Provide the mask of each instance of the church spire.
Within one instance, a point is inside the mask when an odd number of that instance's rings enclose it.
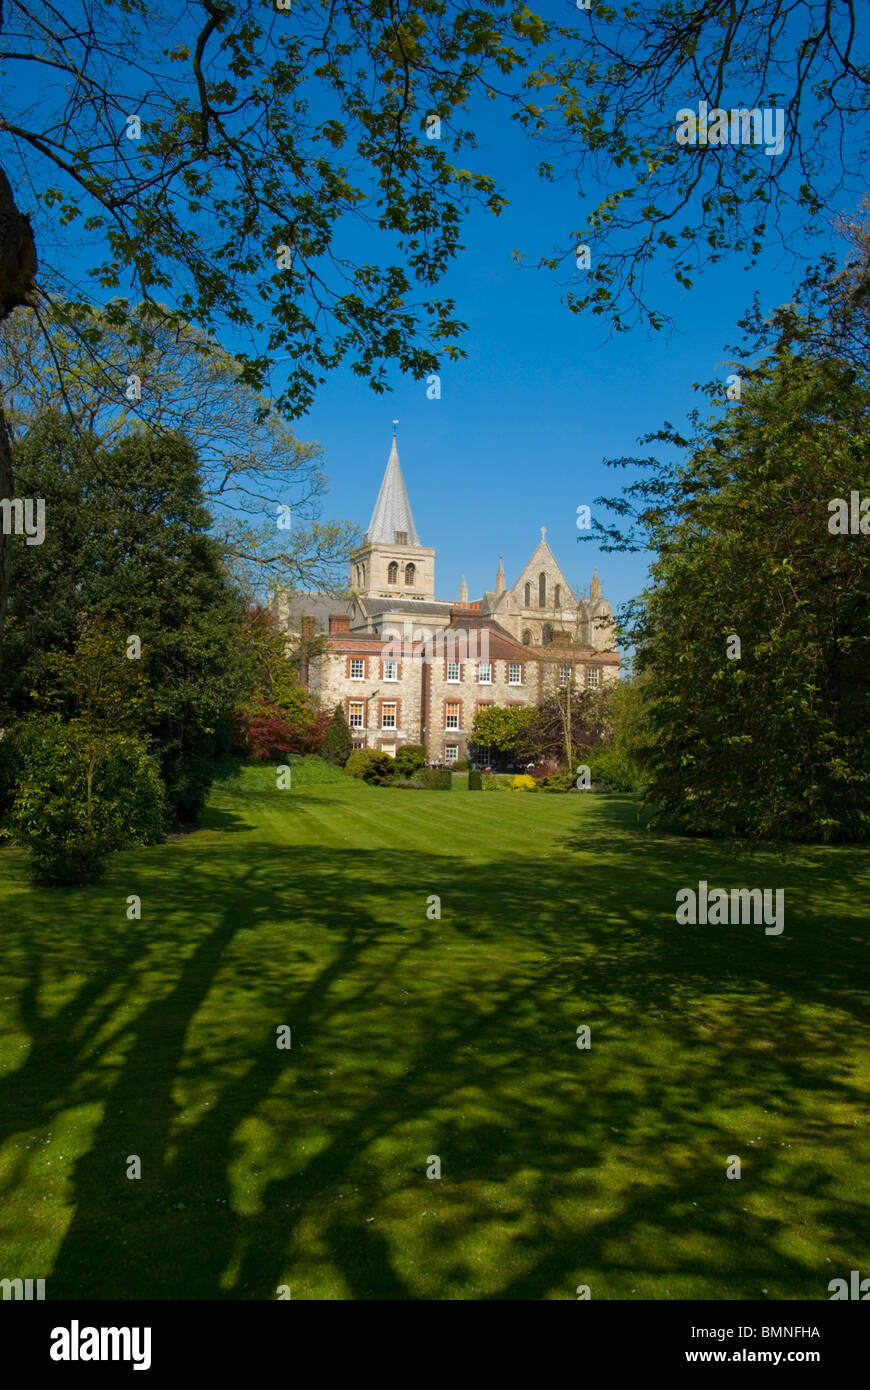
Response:
[[[499,561],[496,582],[496,595],[502,594],[506,588],[506,578],[503,563],[503,557],[499,556]]]
[[[596,599],[601,597],[601,584],[596,567],[590,585],[590,598]]]
[[[459,602],[466,605],[468,601],[468,588],[465,577],[463,574],[459,596]]]
[[[415,527],[398,456],[396,437],[394,432],[391,450],[386,469],[367,533],[367,542],[377,544],[403,544],[420,547],[420,540]]]

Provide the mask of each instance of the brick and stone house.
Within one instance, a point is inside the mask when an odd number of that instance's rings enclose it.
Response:
[[[390,456],[364,544],[351,554],[349,592],[340,598],[322,594],[296,593],[280,597],[275,608],[284,629],[308,643],[319,634],[322,638],[302,665],[302,675],[320,709],[342,703],[355,747],[377,748],[393,755],[403,743],[424,744],[431,761],[452,762],[467,758],[474,715],[483,704],[536,706],[546,694],[569,683],[582,690],[618,678],[619,658],[613,639],[613,612],[595,573],[587,595],[574,594],[547,543],[544,526],[538,545],[514,585],[508,588],[501,558],[494,588],[470,603],[464,578],[458,601],[435,599],[435,549],[422,546],[412,516],[394,437]]]

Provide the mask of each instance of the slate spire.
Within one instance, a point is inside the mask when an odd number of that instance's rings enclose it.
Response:
[[[402,543],[414,546],[421,546],[415,526],[400,466],[395,434],[386,469],[367,533],[368,543],[391,544]],[[398,539],[405,536],[404,542]]]

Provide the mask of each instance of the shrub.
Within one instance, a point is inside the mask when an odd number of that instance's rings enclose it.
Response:
[[[372,785],[386,785],[393,782],[395,775],[394,759],[389,754],[377,753],[362,772],[362,779]]]
[[[505,777],[494,774],[482,772],[483,791],[502,791],[508,789],[508,781]]]
[[[337,704],[331,721],[326,730],[319,752],[323,759],[336,765],[346,768],[348,760],[352,755],[352,738],[341,705]],[[356,750],[364,752],[368,750]]]
[[[544,791],[565,793],[575,789],[576,779],[573,773],[562,771],[543,777],[537,784],[539,789]]]
[[[518,790],[533,791],[537,790],[537,785],[534,778],[527,774],[522,774],[513,777],[510,782],[510,790]]]
[[[316,711],[312,716],[308,724],[301,733],[299,750],[302,755],[311,754],[322,756],[322,748],[326,734],[332,719],[328,711]]]
[[[395,762],[393,758],[375,749],[358,749],[351,753],[345,764],[345,771],[355,777],[375,785],[384,785],[393,781],[395,773]]]
[[[470,770],[470,764],[469,760],[458,760],[451,765],[451,772],[462,772]]]
[[[362,778],[363,771],[368,765],[372,758],[377,758],[381,756],[375,749],[357,749],[351,751],[344,765],[344,771],[353,777]]]
[[[482,774],[480,770],[470,770],[468,776],[468,790],[482,790]]]
[[[451,769],[420,768],[415,774],[414,780],[419,782],[424,789],[437,790],[451,790],[452,784]]]
[[[0,736],[0,831],[2,831],[2,821],[12,806],[14,798],[14,791],[17,773],[17,767],[14,748],[14,730],[7,727]]]
[[[422,768],[426,761],[426,749],[421,745],[406,744],[398,749],[394,762],[396,773],[404,777],[412,776],[418,768]]]
[[[635,781],[630,764],[612,749],[595,750],[588,755],[591,781],[608,785],[619,791],[632,791]]]
[[[232,746],[253,761],[270,761],[283,758],[289,753],[297,751],[297,733],[277,706],[262,702],[238,711],[234,725]]]
[[[99,880],[110,852],[135,845],[158,843],[164,837],[165,791],[157,763],[141,740],[120,734],[104,734],[99,738],[75,720],[66,726],[55,720],[31,720],[16,733],[15,750],[18,768],[15,802],[8,821],[15,840],[30,848],[32,875],[38,883],[51,885],[92,883]]]
[[[536,764],[532,767],[530,775],[537,780],[542,779],[557,774],[558,770],[558,764],[552,760],[548,760]]]

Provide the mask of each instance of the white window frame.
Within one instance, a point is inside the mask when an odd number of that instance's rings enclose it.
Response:
[[[444,760],[446,764],[452,763],[458,761],[459,747],[455,745],[445,745]]]
[[[587,667],[587,688],[591,689],[600,688],[602,675],[601,667]]]
[[[394,730],[398,727],[397,720],[397,714],[398,706],[396,700],[382,703],[381,710],[381,728]],[[388,710],[392,710],[392,723],[387,723]]]
[[[399,678],[398,675],[398,661],[394,659],[384,659],[384,674],[383,678],[385,682],[397,682]]]
[[[566,665],[558,665],[558,683],[560,688],[565,688],[570,683],[571,673],[571,667]]]
[[[350,679],[355,680],[365,680],[365,658],[350,658]],[[359,674],[355,673],[354,669],[358,665],[363,668]]]
[[[446,667],[446,679],[448,683],[459,683],[461,680],[461,663],[458,661],[448,661]],[[455,668],[456,674],[452,676],[451,670]]]
[[[523,681],[523,663],[509,663],[508,670],[508,683],[511,685],[522,685]],[[518,672],[518,675],[514,675],[513,672]]]
[[[348,727],[351,729],[365,729],[365,701],[349,701],[348,706]],[[358,707],[360,723],[353,722],[355,721],[354,707]]]
[[[493,663],[490,661],[478,663],[478,684],[483,685],[489,685],[493,684]],[[488,672],[487,677],[482,674],[485,668]]]
[[[450,730],[458,730],[460,726],[460,702],[457,701],[445,702],[445,729]],[[455,714],[450,713],[450,706],[455,706]],[[451,719],[455,719],[456,723],[450,723]]]

